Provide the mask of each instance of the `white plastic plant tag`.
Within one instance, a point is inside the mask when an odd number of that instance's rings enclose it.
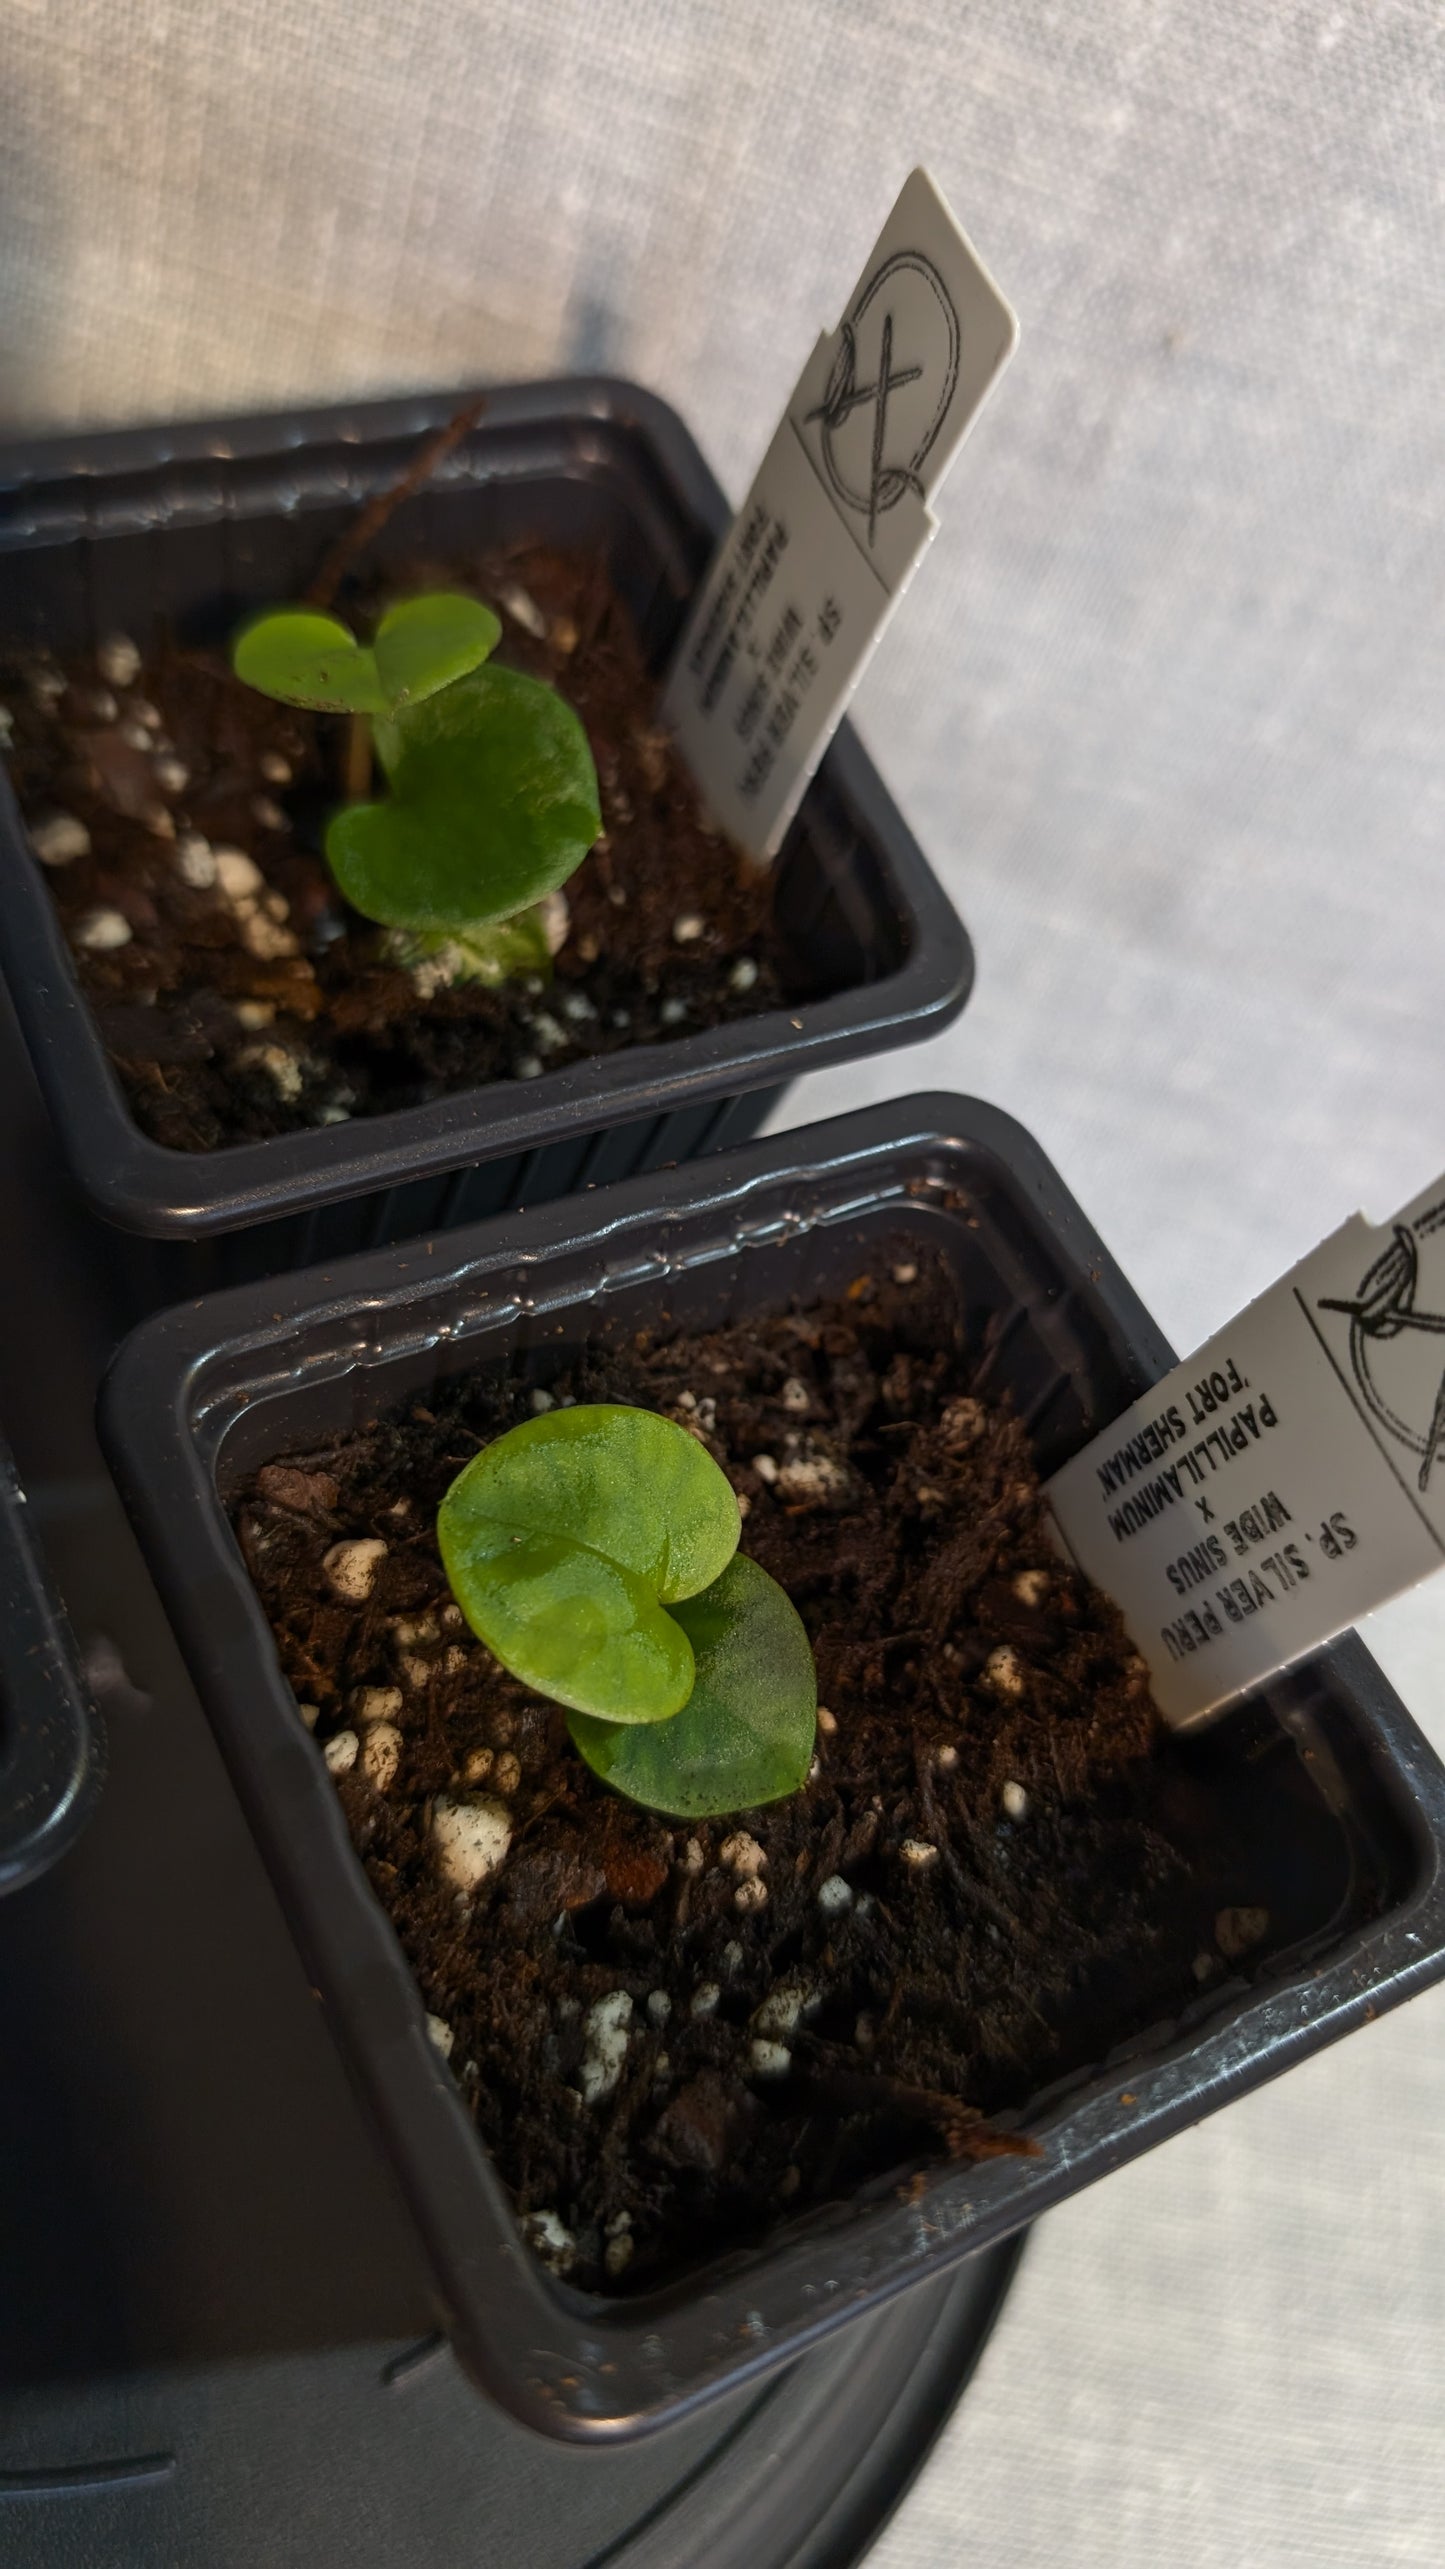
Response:
[[[663,697],[662,718],[674,730],[716,823],[760,860],[774,854],[884,626],[938,525],[928,503],[1018,336],[1014,317],[927,172],[910,174],[836,329],[821,335],[684,630]]]
[[[1445,1177],[1388,1224],[1375,1228],[1356,1215],[1108,1428],[1045,1485],[1063,1545],[1114,1600],[1149,1667],[1160,1710],[1178,1728],[1201,1720],[1445,1562]]]

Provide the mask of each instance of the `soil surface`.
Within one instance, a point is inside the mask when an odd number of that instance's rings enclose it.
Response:
[[[1198,1847],[1190,1844],[1189,1788],[1113,1606],[1060,1564],[1045,1533],[1025,1433],[1007,1413],[975,1399],[954,1289],[941,1264],[858,1278],[844,1301],[656,1345],[647,1336],[587,1355],[550,1385],[553,1398],[628,1400],[669,1414],[702,1438],[743,1501],[742,1547],[786,1587],[811,1632],[822,1704],[814,1775],[793,1799],[721,1822],[676,1825],[609,1795],[570,1748],[562,1712],[505,1674],[465,1628],[442,1571],[433,1520],[446,1486],[483,1443],[545,1401],[521,1384],[475,1374],[338,1442],[264,1466],[236,1502],[238,1530],[304,1717],[326,1748],[357,1850],[414,1966],[435,2031],[542,2256],[576,2282],[618,2292],[649,2286],[817,2205],[913,2183],[931,2161],[1028,2146],[1005,2126],[1045,2086],[1197,1996],[1220,1952],[1202,1954]],[[443,1873],[436,1818],[458,1802],[476,1807],[506,1855],[474,1897],[460,1897]],[[1267,1934],[1268,1912],[1235,1907],[1217,1922],[1231,1960]]]
[[[585,722],[598,770],[604,834],[565,889],[565,932],[550,984],[535,976],[494,990],[399,969],[384,956],[384,934],[345,905],[320,855],[326,816],[343,797],[348,722],[276,705],[236,682],[222,656],[166,648],[145,663],[123,636],[62,667],[48,656],[0,657],[0,685],[13,779],[102,1036],[141,1129],[168,1147],[195,1152],[397,1109],[643,1042],[669,1040],[780,1004],[783,947],[771,923],[772,885],[704,823],[690,777],[654,721],[656,687],[629,619],[596,558],[529,549],[509,556],[413,565],[388,593],[460,585],[496,605],[505,629],[497,657],[555,684]],[[342,594],[339,611],[365,631],[383,598]]]

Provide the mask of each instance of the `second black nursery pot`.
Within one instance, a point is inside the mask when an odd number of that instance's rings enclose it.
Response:
[[[982,1390],[1013,1401],[1047,1470],[1167,1369],[1171,1352],[1040,1151],[996,1109],[941,1095],[858,1113],[645,1180],[153,1318],[122,1349],[102,1395],[102,1431],[111,1462],[309,1970],[428,2249],[440,2315],[465,2366],[507,2409],[547,2434],[583,2441],[632,2437],[775,2365],[869,2307],[1011,2233],[1066,2196],[1439,1976],[1445,1968],[1445,1772],[1356,1639],[1346,1638],[1188,1743],[1198,1804],[1251,1846],[1251,1896],[1268,1904],[1270,1941],[1163,2021],[1145,2019],[1123,1983],[1108,2040],[1016,2117],[1041,2154],[931,2170],[923,2183],[831,2207],[651,2297],[608,2301],[557,2284],[532,2257],[451,2075],[428,2041],[419,1991],[350,1844],[335,1789],[300,1718],[225,1512],[225,1497],[265,1459],[317,1444],[465,1369],[498,1368],[540,1385],[606,1333],[707,1326],[836,1294],[877,1261],[940,1254],[956,1279]],[[1206,1831],[1195,1886],[1204,1915],[1244,1894],[1211,1864]]]
[[[133,1312],[192,1293],[458,1224],[722,1148],[757,1131],[783,1085],[801,1072],[936,1033],[962,1008],[972,981],[972,951],[959,919],[847,725],[831,748],[779,859],[776,917],[786,954],[786,1005],[757,1016],[352,1122],[194,1155],[162,1148],[138,1130],[81,994],[47,885],[0,771],[0,959],[64,1156],[90,1213],[110,1229],[110,1264],[126,1266]],[[463,396],[448,395],[43,442],[0,450],[0,643],[79,650],[119,628],[148,648],[166,629],[191,642],[222,643],[247,613],[296,595],[361,502],[390,486]],[[729,513],[722,493],[682,421],[656,397],[628,384],[592,379],[500,389],[430,484],[397,509],[373,550],[380,564],[533,542],[599,553],[659,672]]]

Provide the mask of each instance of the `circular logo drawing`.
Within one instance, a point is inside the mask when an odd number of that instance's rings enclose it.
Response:
[[[844,321],[824,398],[806,416],[819,422],[822,465],[835,495],[847,507],[867,520],[869,546],[875,541],[878,518],[910,492],[923,497],[922,469],[948,414],[958,379],[960,329],[956,309],[937,267],[922,252],[900,251],[887,258],[864,284]],[[895,328],[900,303],[907,319]]]
[[[1391,1438],[1419,1459],[1418,1486],[1423,1494],[1429,1487],[1432,1469],[1445,1446],[1445,1310],[1428,1307],[1445,1301],[1445,1203],[1443,1199],[1406,1224],[1395,1224],[1390,1244],[1368,1268],[1354,1298],[1322,1297],[1317,1307],[1349,1316],[1349,1357],[1355,1384],[1365,1407]],[[1431,1359],[1422,1382],[1421,1339],[1433,1341],[1440,1355],[1439,1367]],[[1422,1267],[1425,1272],[1425,1299],[1422,1303]]]

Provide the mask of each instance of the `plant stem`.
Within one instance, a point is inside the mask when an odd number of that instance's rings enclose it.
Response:
[[[415,458],[396,482],[372,498],[330,547],[305,595],[305,603],[316,608],[329,608],[344,577],[367,545],[372,542],[398,505],[424,485],[486,412],[486,396],[478,396],[465,406],[425,443]]]
[[[343,766],[343,790],[347,801],[363,801],[369,793],[372,774],[372,736],[369,716],[365,712],[352,711],[346,732]]]

